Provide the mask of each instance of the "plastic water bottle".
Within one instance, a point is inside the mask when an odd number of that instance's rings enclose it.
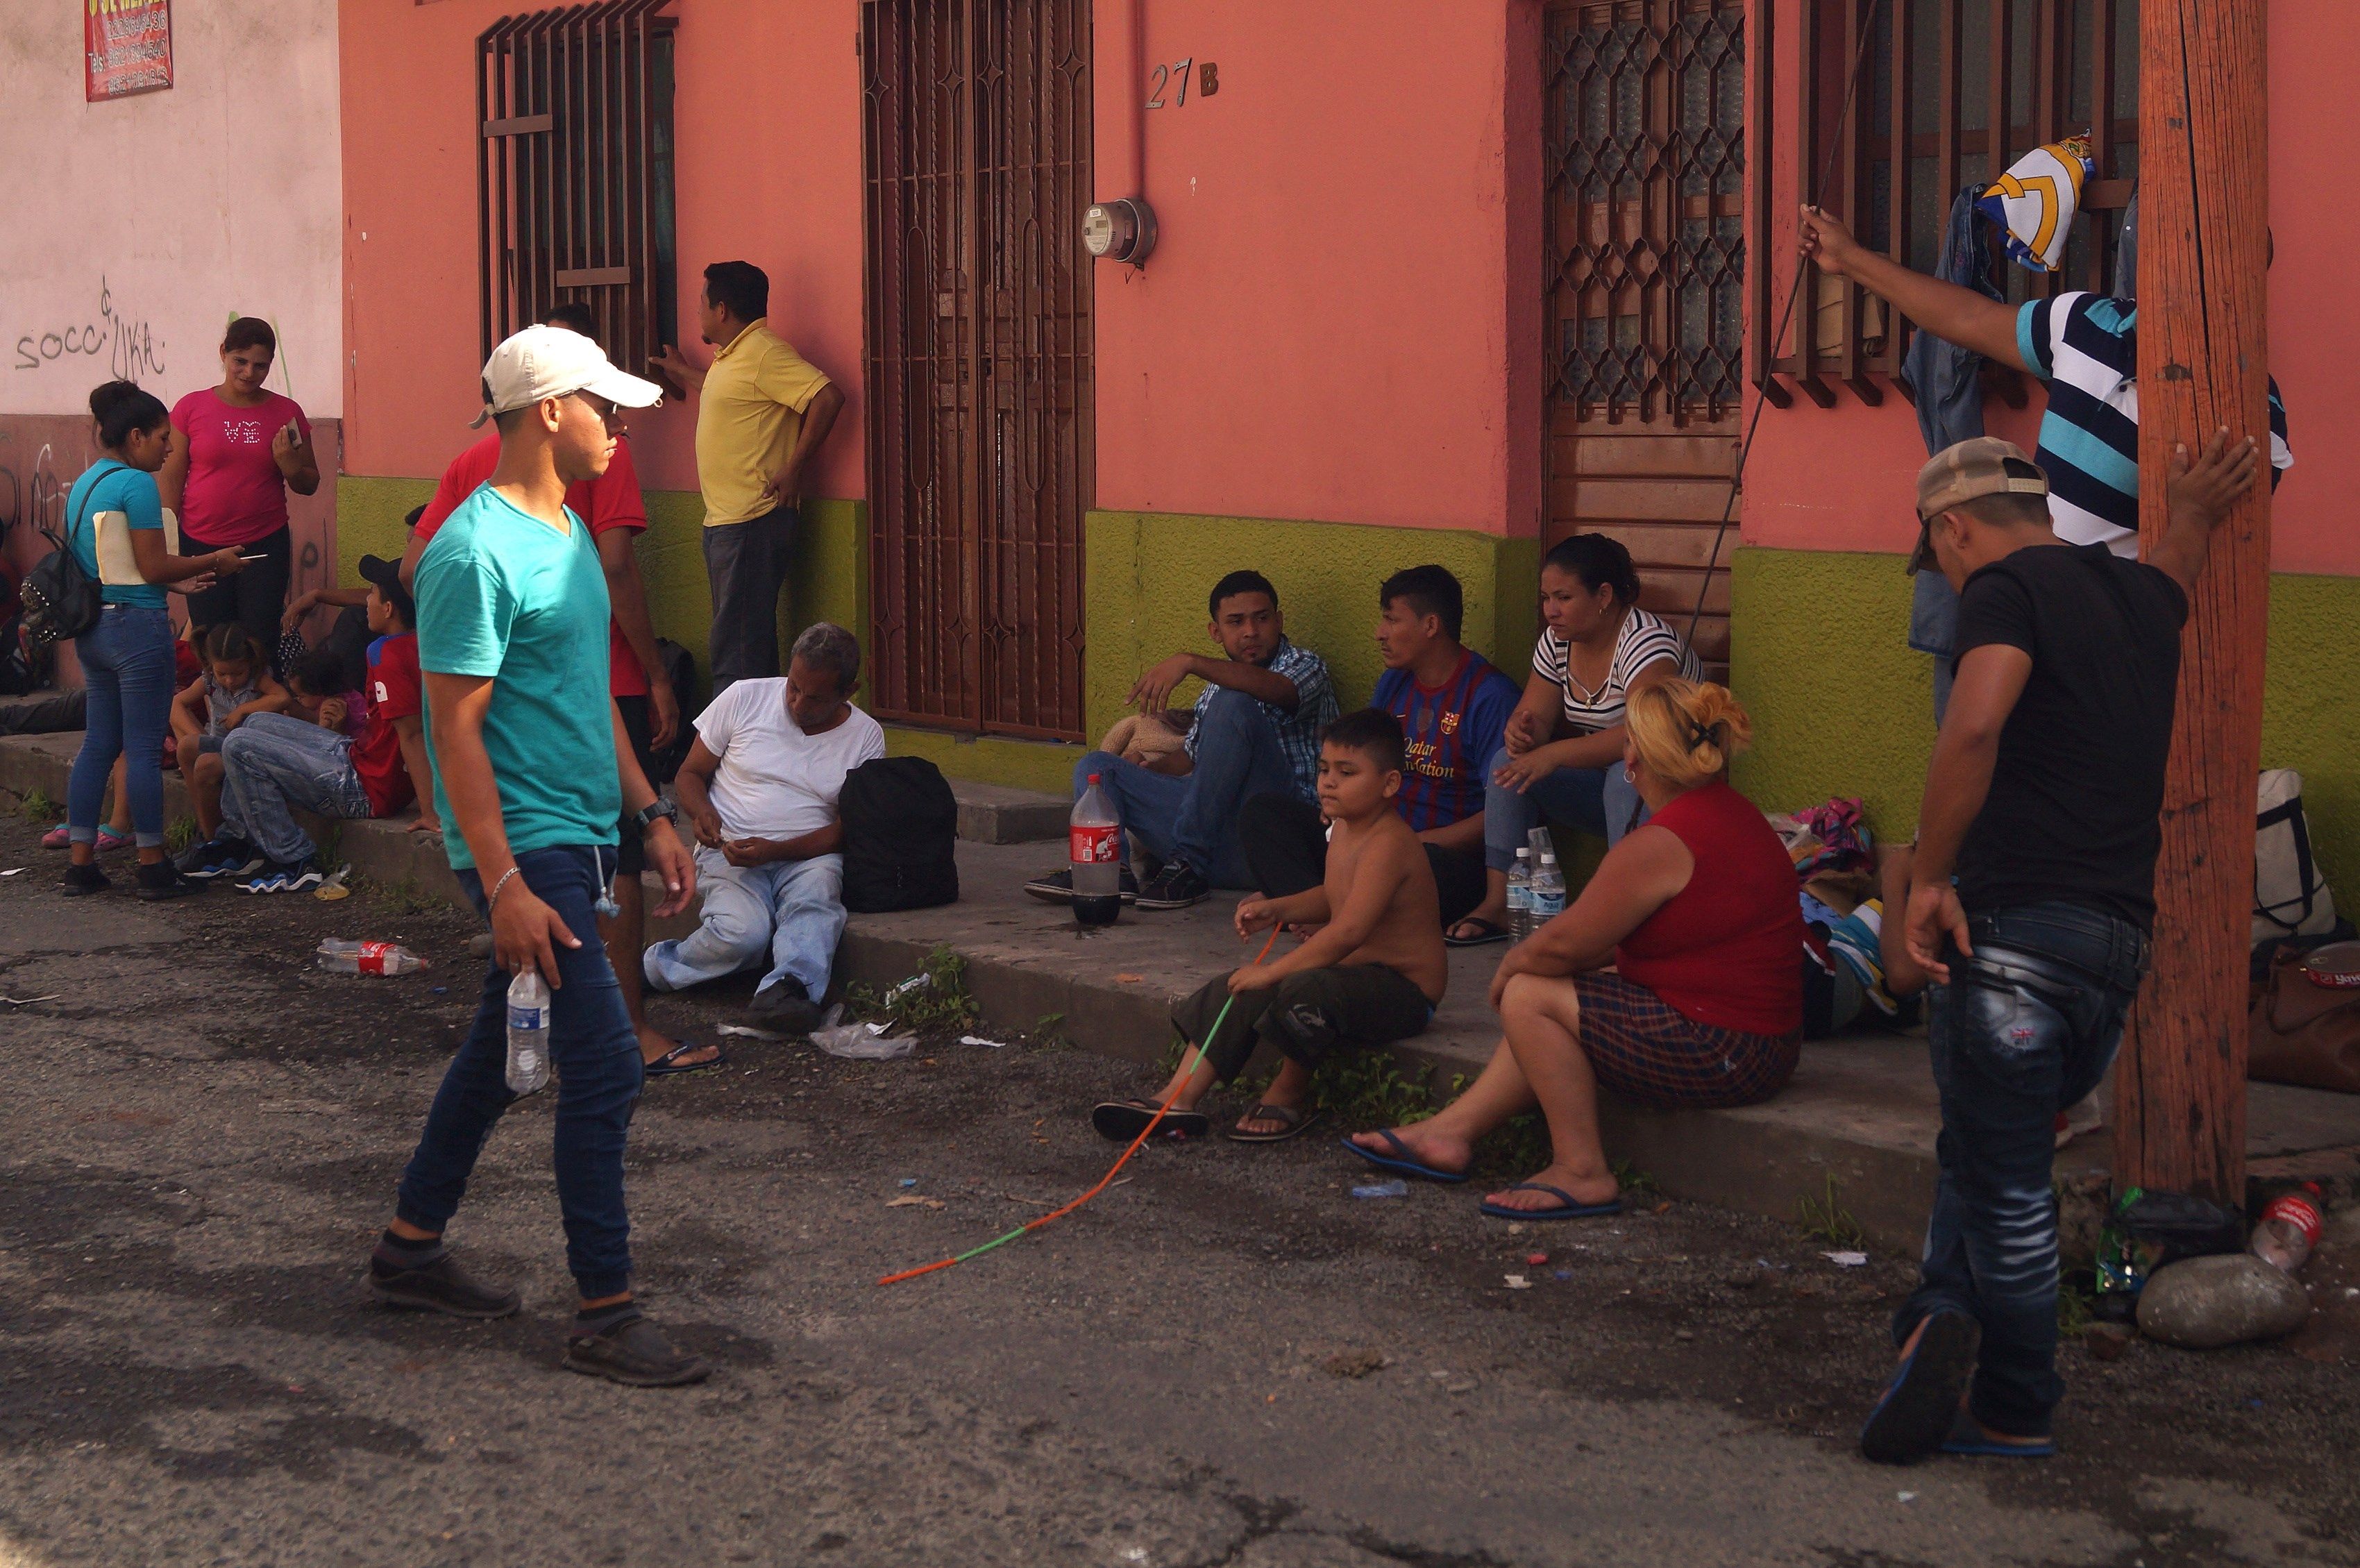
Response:
[[[1119,821],[1100,785],[1100,775],[1090,774],[1087,786],[1073,808],[1069,820],[1069,861],[1074,917],[1081,927],[1103,927],[1114,923],[1120,912]]]
[[[1532,852],[1528,847],[1517,848],[1515,861],[1508,872],[1506,892],[1507,924],[1512,945],[1525,939],[1532,931],[1531,912]]]
[[[427,962],[397,943],[334,939],[322,940],[316,951],[317,967],[332,973],[381,975],[398,975],[422,971],[429,966]]]
[[[541,1091],[549,1083],[550,988],[536,971],[519,972],[511,982],[507,999],[507,1039],[506,1082],[511,1092],[522,1096]]]
[[[1553,854],[1543,854],[1534,874],[1530,897],[1532,931],[1536,931],[1564,911],[1566,900],[1566,882]]]

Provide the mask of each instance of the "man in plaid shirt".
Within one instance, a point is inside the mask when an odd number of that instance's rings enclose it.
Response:
[[[1287,640],[1274,587],[1258,572],[1238,571],[1221,579],[1209,594],[1210,635],[1223,650],[1220,659],[1180,651],[1150,668],[1128,695],[1147,722],[1185,736],[1184,746],[1139,764],[1105,751],[1092,751],[1076,766],[1073,787],[1077,799],[1097,774],[1122,824],[1162,866],[1143,887],[1136,884],[1126,865],[1121,877],[1124,901],[1142,909],[1178,909],[1207,898],[1214,887],[1252,887],[1235,830],[1240,806],[1256,794],[1281,790],[1314,801],[1320,736],[1338,711],[1328,670],[1319,656]],[[1026,883],[1026,891],[1047,900],[1071,899],[1071,872],[1061,870]],[[1206,682],[1193,711],[1167,708],[1171,691],[1192,676]]]

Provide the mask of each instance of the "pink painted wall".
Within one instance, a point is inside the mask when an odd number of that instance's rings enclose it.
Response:
[[[2350,498],[2360,487],[2360,445],[2345,436],[2354,397],[2351,367],[2360,354],[2360,301],[2350,283],[2351,257],[2360,254],[2360,207],[2345,199],[2350,133],[2342,111],[2360,73],[2360,38],[2346,0],[2276,0],[2270,8],[2269,115],[2272,223],[2278,256],[2270,278],[2270,363],[2287,405],[2295,464],[2278,490],[2273,506],[2273,565],[2281,572],[2360,575],[2360,532],[2349,525]],[[1910,407],[1890,387],[1882,408],[1867,408],[1845,389],[1825,411],[1798,397],[1792,408],[1767,410],[1750,463],[1741,524],[1746,543],[1781,548],[1906,551],[1913,539],[1912,484],[1925,454]],[[1782,201],[1770,226],[1778,300],[1791,283],[1795,209],[1804,177],[1793,167],[1791,128],[1799,0],[1780,0],[1778,80],[1787,84],[1773,164]],[[1987,428],[2030,449],[2035,443],[2042,396],[2037,385],[2027,410],[1987,405]]]
[[[1142,113],[1149,82],[1132,69],[1132,0],[1097,0],[1096,169],[1101,196],[1133,192],[1132,126],[1145,120],[1146,190],[1163,220],[1163,241],[1145,270],[1097,263],[1098,506],[1533,532],[1538,495],[1538,227],[1536,0],[1464,7],[1397,0],[1345,7],[1238,6],[1207,0],[1144,0],[1146,60],[1214,62],[1219,91]],[[344,1],[348,474],[429,476],[468,440],[477,368],[472,38],[508,7],[499,0]],[[858,12],[852,0],[754,5],[678,0],[678,213],[683,322],[689,323],[704,262],[742,256],[771,275],[774,323],[859,402],[863,265]],[[634,443],[650,486],[694,490],[691,407],[633,417]],[[866,494],[861,409],[854,406],[826,448],[817,492],[847,498]]]
[[[472,440],[478,374],[474,38],[514,5],[497,0],[443,0],[421,5],[343,0],[347,403],[345,472],[364,475],[431,477]],[[720,259],[750,259],[770,276],[770,323],[840,385],[851,403],[824,451],[815,492],[841,498],[865,494],[860,383],[862,270],[858,8],[850,0],[791,5],[679,0],[675,118],[681,331],[694,338],[703,266]],[[633,450],[650,488],[694,491],[693,403],[632,416]]]
[[[1098,14],[1098,169],[1102,197],[1125,195],[1134,116],[1160,63],[1215,61],[1220,91],[1145,112],[1145,191],[1162,223],[1162,240],[1144,269],[1098,264],[1098,505],[1107,507],[1534,532],[1538,495],[1537,5],[1443,5],[1426,0],[1373,0],[1349,6],[1241,5],[1216,0],[1136,0],[1145,12],[1144,73],[1130,56],[1129,0],[1101,0]],[[1506,158],[1511,98],[1520,104],[1515,159]]]

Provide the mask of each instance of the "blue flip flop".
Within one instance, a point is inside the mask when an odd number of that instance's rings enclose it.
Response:
[[[1610,1216],[1622,1212],[1620,1198],[1598,1204],[1581,1204],[1560,1188],[1535,1182],[1521,1182],[1507,1188],[1506,1192],[1539,1192],[1557,1197],[1561,1206],[1537,1210],[1514,1208],[1484,1202],[1480,1206],[1480,1212],[1485,1215],[1515,1221],[1547,1222]]]
[[[1988,1437],[1968,1411],[1961,1409],[1948,1436],[1939,1446],[1943,1454],[1962,1456],[2021,1458],[2031,1459],[2051,1457],[2054,1453],[2054,1443],[2048,1439],[2029,1443],[2011,1443],[1995,1442]]]
[[[1380,1155],[1353,1142],[1349,1136],[1338,1141],[1349,1151],[1374,1166],[1444,1184],[1461,1184],[1469,1180],[1467,1173],[1448,1171],[1418,1162],[1403,1141],[1389,1129],[1377,1129],[1377,1136],[1384,1139],[1393,1151],[1393,1157]]]
[[[1944,1446],[1960,1414],[1960,1401],[1975,1362],[1980,1330],[1974,1320],[1959,1312],[1945,1310],[1928,1314],[1916,1345],[1899,1366],[1861,1431],[1859,1443],[1863,1455],[1874,1463],[1897,1465],[1915,1463]]]

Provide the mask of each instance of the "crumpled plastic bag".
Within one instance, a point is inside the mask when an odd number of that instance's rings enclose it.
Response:
[[[886,1036],[884,1024],[857,1022],[814,1029],[809,1039],[825,1052],[841,1058],[866,1061],[889,1061],[908,1057],[914,1051],[917,1042],[914,1035]]]

